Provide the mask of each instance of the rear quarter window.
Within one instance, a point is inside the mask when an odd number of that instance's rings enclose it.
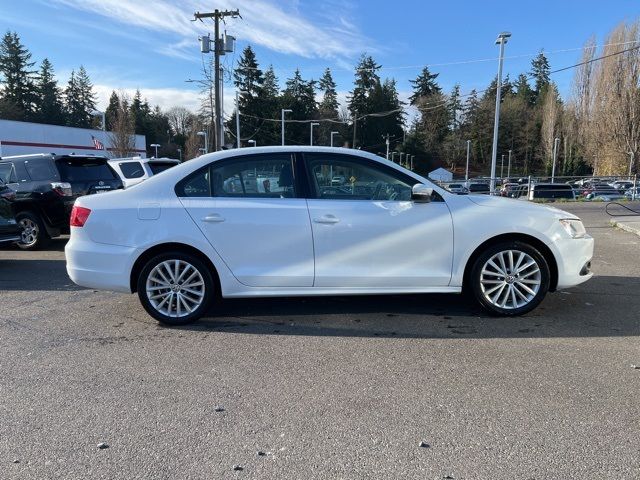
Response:
[[[26,169],[29,176],[32,181],[43,181],[54,180],[58,178],[58,175],[52,164],[51,160],[47,160],[43,161],[25,161],[24,164]]]
[[[114,172],[107,164],[106,160],[100,159],[63,159],[56,162],[61,175],[61,179],[68,182],[81,181],[113,180],[117,178]]]
[[[176,163],[166,162],[148,162],[149,167],[153,174],[155,175],[171,168],[177,165]]]
[[[139,178],[144,176],[144,171],[141,162],[122,162],[118,164],[118,165],[123,174],[124,178],[130,179]]]

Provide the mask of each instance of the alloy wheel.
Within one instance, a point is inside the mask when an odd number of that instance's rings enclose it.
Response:
[[[22,230],[21,233],[21,243],[26,246],[32,246],[37,242],[39,233],[39,228],[38,224],[29,218],[24,218],[19,221],[19,224]]]
[[[205,298],[205,283],[202,275],[199,270],[187,261],[177,259],[162,261],[152,269],[146,279],[146,295],[153,308],[160,313],[169,317],[178,318],[185,317],[201,306]]]
[[[517,309],[528,305],[538,294],[542,281],[542,275],[540,267],[535,259],[530,255],[522,251],[509,249],[496,253],[485,262],[482,268],[480,276],[480,283],[482,294],[491,305],[503,309]]]

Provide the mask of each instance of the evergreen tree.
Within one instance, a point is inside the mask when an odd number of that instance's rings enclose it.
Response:
[[[514,84],[515,95],[522,98],[528,105],[533,105],[535,99],[534,97],[534,93],[529,84],[527,76],[521,72],[518,76]]]
[[[62,92],[58,85],[54,75],[53,66],[46,57],[42,62],[35,88],[37,96],[37,104],[36,117],[38,122],[57,125],[64,125],[65,120],[63,106],[61,98]]]
[[[96,108],[96,99],[93,90],[93,86],[85,69],[82,65],[77,73],[72,71],[65,93],[65,106],[67,121],[67,125],[74,127],[85,128],[91,128],[93,119],[93,113]]]
[[[2,88],[0,95],[0,117],[17,120],[32,120],[35,115],[35,96],[34,77],[35,71],[30,69],[36,64],[31,61],[31,53],[23,46],[17,33],[7,31],[0,43],[0,84]]]
[[[357,147],[360,142],[366,142],[361,137],[360,133],[367,131],[368,117],[360,118],[364,115],[374,112],[370,98],[373,94],[376,88],[381,88],[380,79],[377,72],[382,67],[375,62],[371,56],[363,54],[356,68],[355,75],[354,88],[350,95],[348,102],[348,109],[352,118],[355,122],[354,126],[356,129],[353,148]]]
[[[117,117],[120,106],[120,99],[115,89],[110,96],[109,103],[105,111],[105,117],[107,130],[111,131],[114,127]]]
[[[429,97],[435,94],[440,94],[442,93],[441,89],[437,83],[436,80],[439,74],[432,74],[427,66],[425,66],[419,76],[414,80],[410,80],[410,82],[413,86],[413,93],[409,98],[410,104],[416,106],[420,104],[421,100]]]
[[[300,71],[296,69],[294,76],[286,81],[284,89],[282,93],[282,107],[293,110],[289,115],[289,118],[295,120],[308,120],[317,118],[317,105],[315,99],[315,81],[311,80],[307,81],[302,78]],[[290,123],[287,127],[287,141],[291,143],[304,144],[308,144],[309,132],[309,123]]]
[[[450,128],[454,130],[458,129],[460,125],[460,118],[462,113],[463,107],[461,99],[460,88],[460,84],[455,84],[448,99],[448,106],[450,118]]]
[[[277,96],[277,80],[271,67],[271,83],[268,87],[270,91],[264,90],[265,76],[260,68],[253,50],[249,45],[243,51],[233,75],[235,88],[239,91],[239,105],[241,116],[241,136],[247,137],[252,136],[261,129],[263,122],[259,117],[265,117],[266,113],[274,114],[275,109],[272,101],[267,98]],[[235,132],[235,119],[231,119],[228,123],[229,130]],[[264,142],[265,138],[253,138],[258,141]],[[267,105],[269,110],[267,113]]]
[[[320,102],[319,109],[322,115],[337,116],[339,104],[338,102],[336,89],[337,85],[333,79],[330,69],[326,68],[325,72],[318,82],[319,89],[323,94],[322,101]]]
[[[544,93],[545,88],[549,85],[550,79],[550,64],[542,51],[532,60],[530,73],[534,80],[534,94],[536,102],[540,101]]]
[[[258,65],[255,54],[250,45],[244,49],[234,73],[234,84],[240,93],[240,107],[243,112],[246,108],[247,104],[258,97],[264,83],[264,76]]]
[[[134,120],[135,130],[135,134],[146,135],[148,132],[148,124],[150,112],[150,107],[147,100],[142,98],[140,90],[138,89],[135,94],[130,106],[131,113]]]

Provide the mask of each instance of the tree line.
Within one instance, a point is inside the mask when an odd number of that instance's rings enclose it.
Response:
[[[280,110],[288,109],[285,139],[287,144],[307,145],[310,141],[310,120],[320,124],[314,128],[314,144],[348,146],[385,154],[387,138],[391,151],[415,155],[415,169],[424,172],[442,165],[462,175],[466,162],[466,145],[470,141],[470,170],[472,174],[487,175],[490,169],[497,77],[486,88],[463,93],[459,84],[446,93],[438,82],[438,73],[425,66],[411,83],[411,94],[406,103],[400,100],[395,79],[380,77],[381,66],[372,56],[363,54],[355,67],[353,85],[343,105],[339,102],[336,82],[328,67],[318,79],[306,79],[298,68],[281,86],[273,66],[261,67],[251,46],[246,46],[229,78],[239,93],[241,145],[278,145],[281,140]],[[556,175],[613,174],[636,173],[640,144],[640,59],[639,22],[622,22],[611,31],[599,49],[592,38],[584,46],[581,62],[574,69],[573,87],[564,101],[553,79],[549,61],[543,51],[533,58],[528,71],[511,78],[507,74],[502,83],[500,124],[498,142],[498,162],[511,151],[512,175],[547,175],[551,172],[554,149],[557,145]],[[58,87],[51,64],[46,58],[36,72],[29,52],[21,43],[16,33],[7,32],[0,45],[0,117],[4,118],[83,127],[95,126],[95,95],[88,74],[82,67],[73,72],[65,89]],[[113,92],[106,113],[107,129],[114,131],[114,141],[124,153],[127,149],[127,133],[146,134],[148,152],[152,143],[162,144],[160,154],[176,156],[179,148],[185,160],[199,155],[204,141],[197,133],[205,129],[213,139],[213,99],[212,74],[204,70],[202,109],[194,113],[178,105],[163,112],[159,107],[152,108],[138,91],[131,99],[124,93]],[[225,123],[226,147],[236,145],[235,112],[231,112]],[[407,105],[414,107],[418,114],[410,121],[405,114]]]

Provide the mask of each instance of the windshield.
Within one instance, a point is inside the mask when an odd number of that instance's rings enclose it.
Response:
[[[102,180],[112,180],[116,179],[115,175],[104,159],[65,159],[56,161],[61,177],[62,181],[71,182],[77,181],[82,182]]]

